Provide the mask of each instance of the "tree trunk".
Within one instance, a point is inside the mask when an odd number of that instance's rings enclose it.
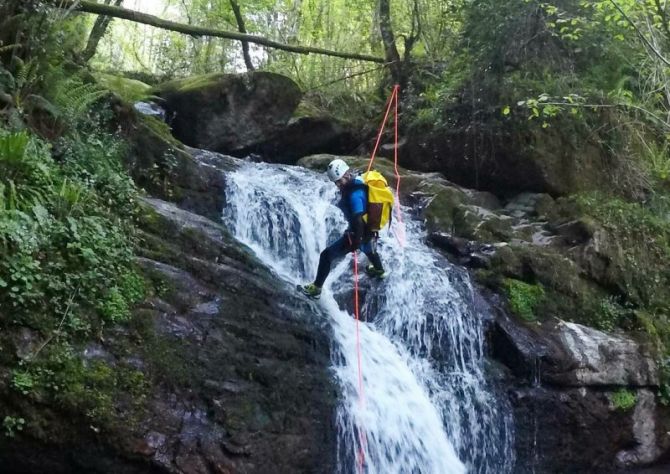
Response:
[[[238,27],[238,31],[243,34],[247,34],[244,21],[239,4],[238,4],[237,0],[229,0],[234,13]],[[249,72],[255,70],[251,58],[249,51],[249,42],[245,40],[241,40],[242,47],[245,64]]]
[[[259,36],[188,25],[161,19],[155,16],[115,6],[100,4],[84,0],[79,1],[71,0],[45,0],[55,7],[75,10],[94,14],[110,16],[148,25],[197,37],[204,36],[210,36],[249,42],[262,45],[271,48],[283,50],[301,54],[318,54],[349,59],[379,63],[385,63],[386,59],[373,56],[353,53],[345,53],[313,47],[304,47],[284,44]]]
[[[379,25],[385,52],[386,60],[389,64],[392,78],[396,84],[403,85],[402,74],[402,66],[398,50],[396,44],[391,22],[390,7],[390,0],[379,0]]]
[[[99,42],[104,35],[112,19],[110,16],[99,16],[96,20],[90,34],[86,47],[82,53],[82,58],[86,63],[95,55]],[[123,0],[114,0],[114,5],[118,7],[122,4]],[[112,0],[105,0],[105,5],[109,5]]]

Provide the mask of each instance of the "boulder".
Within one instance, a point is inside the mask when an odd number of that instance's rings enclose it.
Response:
[[[579,387],[603,387],[618,386],[655,387],[659,385],[659,375],[656,355],[652,348],[623,335],[607,333],[582,325],[559,320],[549,321],[540,325],[528,326],[519,324],[507,317],[498,319],[493,342],[494,356],[505,362],[518,376],[533,379],[535,371],[541,371],[541,381],[555,385]]]
[[[167,82],[157,87],[154,93],[164,99],[168,120],[175,137],[187,145],[216,152],[235,154],[266,141],[268,136],[284,129],[300,101],[302,93],[296,83],[287,77],[278,74],[266,72],[252,72],[243,74],[212,74]]]
[[[134,182],[152,196],[174,202],[186,209],[215,220],[219,219],[223,208],[225,181],[223,171],[234,169],[239,165],[234,158],[214,153],[187,147],[173,137],[168,126],[158,118],[139,114],[136,110],[124,105],[118,105],[119,113],[124,117],[120,122],[123,131],[131,144],[126,157],[125,163]]]
[[[237,156],[244,156],[252,153],[261,155],[266,161],[289,164],[294,164],[299,158],[317,153],[340,154],[347,154],[354,150],[360,143],[360,137],[347,125],[331,117],[323,116],[305,116],[291,119],[286,126],[263,141],[246,148],[234,151]]]
[[[670,445],[668,409],[660,404],[656,394],[660,383],[656,355],[650,347],[621,334],[608,333],[574,323],[555,321],[532,325],[522,324],[499,313],[489,335],[493,358],[503,363],[511,373],[507,381],[515,417],[516,447],[520,473],[541,472],[613,472],[618,469],[642,466],[657,461]],[[621,392],[632,398],[632,406],[622,406],[618,400]]]
[[[597,189],[608,189],[614,171],[605,151],[590,142],[577,130],[564,130],[559,126],[548,129],[532,128],[516,122],[512,125],[492,118],[483,128],[470,126],[464,117],[462,126],[456,126],[444,131],[415,129],[409,130],[406,150],[401,156],[401,164],[408,168],[423,171],[438,171],[462,186],[495,192],[500,195],[511,196],[523,191],[558,196],[581,191]],[[459,114],[457,109],[450,114]]]

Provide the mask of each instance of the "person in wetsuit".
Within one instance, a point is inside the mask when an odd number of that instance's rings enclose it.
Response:
[[[362,178],[355,176],[344,161],[340,159],[335,159],[328,165],[327,173],[331,181],[335,182],[341,193],[341,198],[338,206],[343,212],[348,222],[348,227],[342,236],[321,252],[316,278],[313,283],[297,286],[301,292],[311,298],[319,299],[323,285],[331,269],[332,264],[346,255],[359,249],[364,252],[370,263],[365,269],[369,276],[383,279],[386,275],[380,257],[376,250],[377,245],[378,233],[370,230],[363,217],[366,215],[368,206],[368,196],[367,187]]]

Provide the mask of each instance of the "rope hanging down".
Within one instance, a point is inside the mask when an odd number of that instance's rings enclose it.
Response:
[[[388,100],[386,110],[368,166],[367,171],[371,170],[390,112],[392,106],[395,106],[394,115],[394,168],[396,179],[396,202],[394,206],[396,210],[396,221],[400,223],[400,231],[395,234],[401,246],[404,246],[404,235],[402,232],[402,221],[399,202],[400,176],[398,169],[398,98],[400,86],[395,85],[392,93]],[[365,405],[365,399],[363,382],[361,348],[360,347],[360,324],[359,311],[358,260],[356,251],[353,252],[354,264],[354,309],[356,324],[356,345],[358,368],[358,379],[359,401],[362,410]],[[365,460],[365,451],[367,443],[364,426],[358,429],[359,447],[357,461],[359,473],[363,472]]]
[[[370,171],[377,154],[383,133],[385,129],[392,105],[394,108],[394,169],[396,180],[396,189],[394,209],[396,221],[401,225],[393,227],[392,231],[401,247],[405,246],[405,237],[401,211],[400,207],[399,196],[400,185],[401,179],[398,168],[398,143],[399,139],[398,100],[400,85],[395,85],[392,93],[388,100],[384,118],[380,127],[376,141],[368,166],[367,171]]]

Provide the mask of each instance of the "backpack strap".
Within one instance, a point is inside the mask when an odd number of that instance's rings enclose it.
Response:
[[[391,234],[391,230],[393,219],[393,206],[390,207],[389,215],[389,219],[388,226],[389,234]]]

